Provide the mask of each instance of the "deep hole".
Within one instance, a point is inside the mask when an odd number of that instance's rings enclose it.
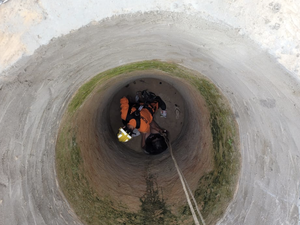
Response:
[[[146,189],[145,178],[146,174],[155,174],[160,187],[164,189],[163,194],[168,204],[172,205],[171,209],[176,209],[185,199],[184,195],[175,193],[182,191],[182,187],[178,179],[178,175],[168,151],[154,156],[147,155],[141,150],[140,137],[135,138],[127,143],[119,143],[116,134],[121,124],[119,99],[125,95],[135,96],[136,91],[146,89],[151,90],[161,97],[167,103],[168,118],[160,118],[159,113],[155,114],[155,119],[160,126],[170,131],[170,139],[178,162],[192,188],[196,187],[199,179],[204,172],[203,167],[210,167],[208,158],[212,156],[209,149],[210,133],[204,132],[207,128],[209,116],[202,97],[196,90],[180,79],[176,79],[156,71],[157,72],[139,72],[136,76],[112,81],[105,84],[105,92],[95,92],[87,101],[82,109],[79,117],[81,122],[77,126],[78,132],[82,133],[80,146],[85,162],[85,168],[90,179],[99,195],[105,194],[111,196],[116,201],[123,201],[131,211],[140,207],[139,197],[143,196]],[[179,117],[177,120],[175,104],[180,107]],[[159,80],[163,85],[157,85]]]
[[[118,128],[123,125],[120,116],[120,98],[127,95],[134,97],[137,91],[148,89],[161,97],[167,105],[167,118],[161,118],[158,112],[154,118],[159,125],[170,131],[170,138],[175,158],[191,189],[196,193],[200,205],[210,206],[207,202],[207,195],[217,205],[216,193],[210,188],[213,183],[217,193],[222,191],[223,184],[219,184],[225,175],[217,175],[224,171],[222,165],[214,168],[216,160],[210,123],[211,115],[207,105],[206,98],[213,100],[215,92],[206,80],[199,80],[199,86],[190,83],[190,80],[186,80],[163,71],[154,69],[130,72],[107,79],[103,76],[104,83],[92,80],[85,85],[73,99],[59,135],[57,164],[60,183],[65,194],[74,207],[77,214],[86,221],[92,216],[96,214],[108,223],[113,223],[120,220],[133,224],[144,224],[145,219],[156,225],[159,220],[176,222],[179,217],[189,219],[184,224],[190,224],[191,220],[180,180],[169,151],[164,152],[158,155],[147,155],[142,151],[140,137],[135,138],[127,143],[119,143],[117,137]],[[230,194],[222,201],[220,211],[230,198]],[[200,94],[199,88],[203,91],[205,97]],[[212,208],[205,208],[206,212],[210,212]],[[87,96],[81,104],[82,96]],[[90,94],[86,95],[86,90],[90,90]],[[180,75],[186,71],[178,71]],[[82,209],[89,208],[89,212]],[[93,87],[94,82],[98,84]]]
[[[121,122],[120,113],[120,99],[124,96],[131,98],[131,101],[133,101],[137,91],[146,90],[153,92],[157,95],[160,96],[167,106],[167,118],[160,117],[160,109],[156,112],[154,116],[154,120],[158,123],[161,128],[167,129],[170,133],[170,141],[176,140],[180,134],[185,120],[186,121],[184,113],[185,109],[185,105],[183,97],[180,94],[175,96],[173,94],[176,89],[171,85],[167,82],[162,83],[160,80],[153,78],[145,78],[143,79],[139,79],[139,82],[136,80],[129,83],[124,87],[117,91],[117,92],[112,98],[110,106],[108,115],[111,127],[113,131],[117,132],[119,127],[123,125]],[[123,144],[129,148],[138,152],[143,152],[141,149],[141,136],[139,136],[134,138],[128,142]],[[183,107],[178,107],[179,104]],[[157,85],[158,83],[163,85]],[[136,85],[132,84],[136,83]]]

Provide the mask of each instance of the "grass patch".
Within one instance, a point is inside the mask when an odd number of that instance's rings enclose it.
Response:
[[[96,194],[90,186],[85,174],[80,149],[76,141],[76,112],[93,90],[104,82],[114,77],[135,71],[149,70],[154,69],[166,72],[173,76],[184,79],[195,87],[205,99],[208,108],[210,112],[210,117],[211,131],[213,139],[214,157],[214,167],[212,171],[204,175],[199,181],[197,190],[195,192],[195,197],[199,205],[207,224],[214,223],[217,218],[221,217],[229,202],[232,198],[235,190],[240,167],[239,163],[238,138],[237,128],[230,109],[217,88],[209,81],[203,77],[195,76],[193,72],[183,68],[175,64],[157,61],[144,61],[118,67],[99,74],[83,85],[79,89],[69,104],[59,131],[56,148],[56,167],[58,179],[61,189],[79,218],[87,224],[183,224],[182,221],[190,212],[187,205],[182,206],[181,214],[182,218],[179,218],[171,214],[164,200],[155,185],[155,179],[152,177],[146,177],[147,190],[145,190],[145,195],[141,197],[141,207],[139,213],[128,212],[125,206],[111,200],[109,196],[101,197]]]
[[[141,209],[139,213],[142,219],[139,224],[155,224],[159,225],[168,224],[178,224],[176,216],[172,214],[170,210],[168,210],[165,200],[162,198],[156,183],[156,180],[153,175],[150,174],[150,175],[146,177],[147,190],[140,200],[142,204],[141,205]]]
[[[198,187],[195,193],[195,196],[198,202],[203,206],[202,210],[205,218],[210,219],[214,218],[215,219],[220,217],[224,212],[227,205],[232,198],[235,190],[240,168],[240,157],[238,149],[238,141],[236,124],[233,118],[233,114],[229,108],[224,103],[224,101],[213,85],[207,81],[202,81],[198,83],[200,92],[206,99],[210,113],[210,117],[211,131],[213,139],[214,157],[214,170],[200,179]]]

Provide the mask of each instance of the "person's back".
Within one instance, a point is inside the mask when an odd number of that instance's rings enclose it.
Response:
[[[137,132],[139,136],[139,132],[144,133],[150,133],[150,125],[153,120],[153,116],[156,111],[161,107],[161,116],[166,117],[166,105],[162,99],[158,96],[151,92],[145,90],[141,92],[140,97],[136,96],[134,103],[130,102],[128,98],[124,97],[120,99],[121,117],[122,121],[125,126],[119,129],[119,133],[118,135],[119,141],[124,142],[128,141],[132,138],[133,131]],[[124,134],[126,137],[125,139]]]
[[[152,122],[153,118],[153,114],[157,111],[158,107],[158,103],[157,102],[149,104],[147,105],[151,107],[143,107],[138,113],[138,108],[133,106],[134,107],[130,107],[130,105],[129,100],[125,97],[123,97],[120,101],[121,115],[121,119],[126,122],[123,122],[130,125],[134,128],[137,128],[140,132],[145,133],[150,132],[150,123]],[[140,114],[137,116],[133,115],[136,113]],[[139,125],[138,127],[138,123],[137,119],[139,119]],[[143,105],[142,102],[140,105],[144,106]],[[129,113],[130,115],[127,114]],[[131,117],[129,116],[132,115]]]

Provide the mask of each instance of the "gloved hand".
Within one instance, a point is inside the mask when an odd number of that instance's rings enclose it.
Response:
[[[160,117],[166,118],[167,114],[167,111],[165,110],[161,110],[160,115],[162,116]]]

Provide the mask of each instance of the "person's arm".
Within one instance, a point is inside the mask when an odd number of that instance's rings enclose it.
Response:
[[[158,96],[156,96],[155,99],[156,102],[157,100],[159,108],[163,109],[161,110],[166,110],[166,105],[164,101]]]
[[[158,96],[156,96],[155,100],[158,104],[158,107],[161,108],[161,112],[160,113],[161,117],[167,118],[166,117],[167,115],[166,106],[165,102]]]
[[[152,121],[150,124],[151,132],[152,133],[160,132],[162,130],[158,124],[153,120]]]
[[[152,121],[150,125],[151,131],[151,133],[164,133],[168,131],[162,128],[153,120]]]

